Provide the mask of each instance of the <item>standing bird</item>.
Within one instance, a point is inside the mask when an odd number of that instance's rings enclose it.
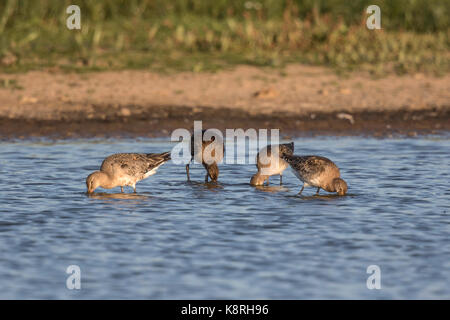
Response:
[[[282,172],[290,165],[286,161],[281,158],[282,154],[292,155],[294,151],[294,143],[292,142],[288,144],[269,145],[261,149],[258,153],[256,159],[256,165],[258,172],[251,177],[250,184],[255,186],[262,185],[267,179],[267,185],[269,182],[269,177],[273,175],[280,175],[280,186],[282,183]]]
[[[201,137],[201,141],[195,141],[199,139],[194,139],[195,133],[191,137],[191,160],[186,166],[187,180],[190,181],[189,169],[189,165],[195,157],[196,160],[200,162],[200,158],[202,163],[207,172],[205,176],[205,182],[208,182],[209,177],[213,182],[217,181],[219,174],[219,169],[217,163],[218,162],[222,161],[225,149],[222,141],[222,154],[217,155],[217,162],[212,159],[216,156],[215,154],[216,150],[214,149],[210,152],[205,152],[206,148],[215,141],[215,137],[213,135],[209,141],[204,141],[203,137],[206,131],[207,130],[202,130]]]
[[[332,161],[327,158],[319,156],[300,156],[284,154],[281,157],[289,163],[295,174],[304,183],[299,193],[300,195],[305,187],[310,186],[317,187],[316,195],[319,194],[320,187],[321,188],[329,192],[337,192],[340,196],[345,195],[348,189],[347,184],[344,180],[340,178],[340,173],[339,169]]]
[[[154,174],[161,165],[170,160],[170,152],[165,152],[160,154],[152,153],[148,154],[126,153],[114,154],[106,158],[101,165],[100,171],[96,171],[90,174],[86,179],[87,193],[93,193],[96,188],[101,187],[107,189],[111,189],[120,186],[122,194],[124,191],[123,186],[132,186],[136,194],[136,183],[141,180],[145,179]]]

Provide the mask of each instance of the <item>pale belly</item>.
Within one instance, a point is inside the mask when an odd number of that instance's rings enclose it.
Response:
[[[266,167],[261,167],[260,170],[261,174],[270,176],[275,175],[280,175],[289,165],[287,162],[280,158],[276,159],[272,156],[270,159],[270,166]]]
[[[148,172],[144,175],[143,179],[145,179],[156,173],[158,168],[159,168],[159,166],[157,167],[152,170]]]
[[[117,180],[117,186],[133,186],[140,180],[133,177],[126,175]]]
[[[135,186],[136,183],[147,178],[156,173],[159,166],[158,166],[145,174],[145,175],[140,178],[127,175],[123,175],[120,179],[117,180],[117,186]]]

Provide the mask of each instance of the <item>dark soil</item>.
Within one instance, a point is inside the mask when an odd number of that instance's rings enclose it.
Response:
[[[434,134],[450,130],[450,108],[443,108],[425,111],[415,111],[403,110],[388,112],[364,112],[348,114],[336,112],[332,113],[313,113],[306,115],[280,113],[252,115],[241,110],[222,108],[221,109],[204,107],[195,108],[187,107],[156,107],[146,108],[139,115],[122,116],[106,110],[112,110],[107,106],[96,106],[97,111],[103,115],[102,119],[86,119],[84,114],[72,114],[65,116],[60,120],[45,120],[0,118],[0,139],[21,139],[37,137],[45,137],[59,139],[75,138],[106,137],[169,137],[174,129],[181,128],[192,130],[194,120],[203,120],[203,128],[216,128],[221,130],[242,128],[269,129],[280,129],[280,136],[285,137],[325,135],[346,136],[357,135],[382,137],[399,135],[412,136],[424,134]]]

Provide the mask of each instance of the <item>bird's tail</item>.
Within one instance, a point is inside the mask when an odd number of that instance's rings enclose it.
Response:
[[[285,155],[283,154],[292,155],[294,151],[294,142],[290,142],[292,143],[282,144],[280,144],[280,156],[281,156]]]
[[[280,154],[280,157],[284,160],[290,164],[294,159],[295,156],[294,155],[283,152],[284,153]]]
[[[151,159],[155,162],[156,162],[156,165],[159,165],[168,161],[171,160],[171,153],[169,152],[164,152],[162,153],[153,153],[147,154],[147,157]]]
[[[168,152],[164,152],[160,154],[161,158],[165,160],[163,161],[167,161],[171,160],[171,153],[170,151]]]

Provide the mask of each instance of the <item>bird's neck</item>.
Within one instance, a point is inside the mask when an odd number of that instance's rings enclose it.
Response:
[[[115,187],[118,186],[116,179],[115,179],[106,173],[105,172],[101,172],[99,176],[100,178],[101,187],[106,189],[110,189]]]

